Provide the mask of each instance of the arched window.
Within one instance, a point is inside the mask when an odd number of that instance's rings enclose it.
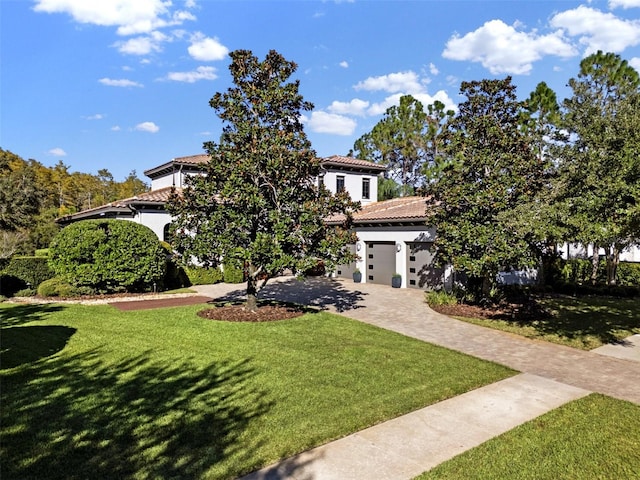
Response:
[[[170,231],[170,223],[168,223],[164,226],[163,231],[163,241],[167,242],[167,243],[171,244],[173,239],[171,234]]]

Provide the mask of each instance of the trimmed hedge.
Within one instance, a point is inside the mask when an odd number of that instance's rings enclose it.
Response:
[[[17,256],[12,258],[7,266],[2,273],[7,275],[11,275],[21,279],[30,286],[35,289],[40,283],[53,277],[55,273],[48,267],[48,259],[45,257],[31,256]]]
[[[18,291],[28,289],[36,289],[39,284],[48,279],[53,277],[54,273],[48,268],[47,258],[43,257],[23,256],[17,256],[11,258],[6,264],[5,268],[0,273],[0,294],[7,296],[14,296]]]
[[[242,283],[245,281],[244,270],[242,266],[239,262],[230,262],[232,261],[223,263],[223,279],[225,283],[235,284],[236,283]]]
[[[195,267],[186,267],[185,271],[191,285],[205,285],[219,283],[223,280],[223,274],[219,268]]]
[[[121,220],[85,220],[67,226],[56,235],[49,248],[49,265],[56,275],[75,287],[88,287],[102,293],[129,291],[147,291],[162,286],[166,267],[166,254],[155,234],[147,227],[133,222]]]

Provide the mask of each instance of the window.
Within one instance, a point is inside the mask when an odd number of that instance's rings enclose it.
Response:
[[[345,190],[345,177],[342,175],[338,175],[336,178],[336,191],[337,193],[342,192]]]
[[[173,240],[170,230],[171,223],[168,223],[164,226],[163,231],[163,241],[167,242],[167,243],[171,244]]]
[[[319,189],[322,189],[324,186],[324,177],[325,176],[322,175],[318,176],[318,185]]]
[[[370,199],[370,179],[368,178],[363,178],[362,181],[362,198],[365,199]]]

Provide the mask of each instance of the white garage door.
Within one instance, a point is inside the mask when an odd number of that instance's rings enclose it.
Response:
[[[336,276],[343,278],[352,278],[352,275],[356,267],[356,262],[351,263],[346,265],[338,265],[336,268]],[[356,250],[356,244],[352,244],[348,246],[350,252],[355,254]]]
[[[391,285],[391,279],[396,270],[396,263],[395,259],[396,253],[395,246],[395,242],[366,242],[366,272],[363,272],[363,276],[366,276],[366,282],[380,284]]]
[[[411,242],[407,244],[407,285],[409,288],[432,289],[437,286],[442,285],[442,269],[436,268],[432,265],[433,261],[433,242]]]

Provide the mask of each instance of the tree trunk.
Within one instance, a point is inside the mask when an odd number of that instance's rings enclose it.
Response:
[[[599,247],[598,245],[594,243],[593,245],[592,264],[591,281],[592,285],[596,285],[597,281],[598,272],[599,266],[599,254],[598,256]]]
[[[257,294],[257,277],[255,274],[255,268],[250,262],[248,266],[247,285],[247,298],[246,307],[249,311],[254,312],[258,311]]]
[[[615,243],[611,245],[609,255],[607,255],[607,285],[617,285],[617,269],[619,262],[619,256],[620,252],[618,247]]]

